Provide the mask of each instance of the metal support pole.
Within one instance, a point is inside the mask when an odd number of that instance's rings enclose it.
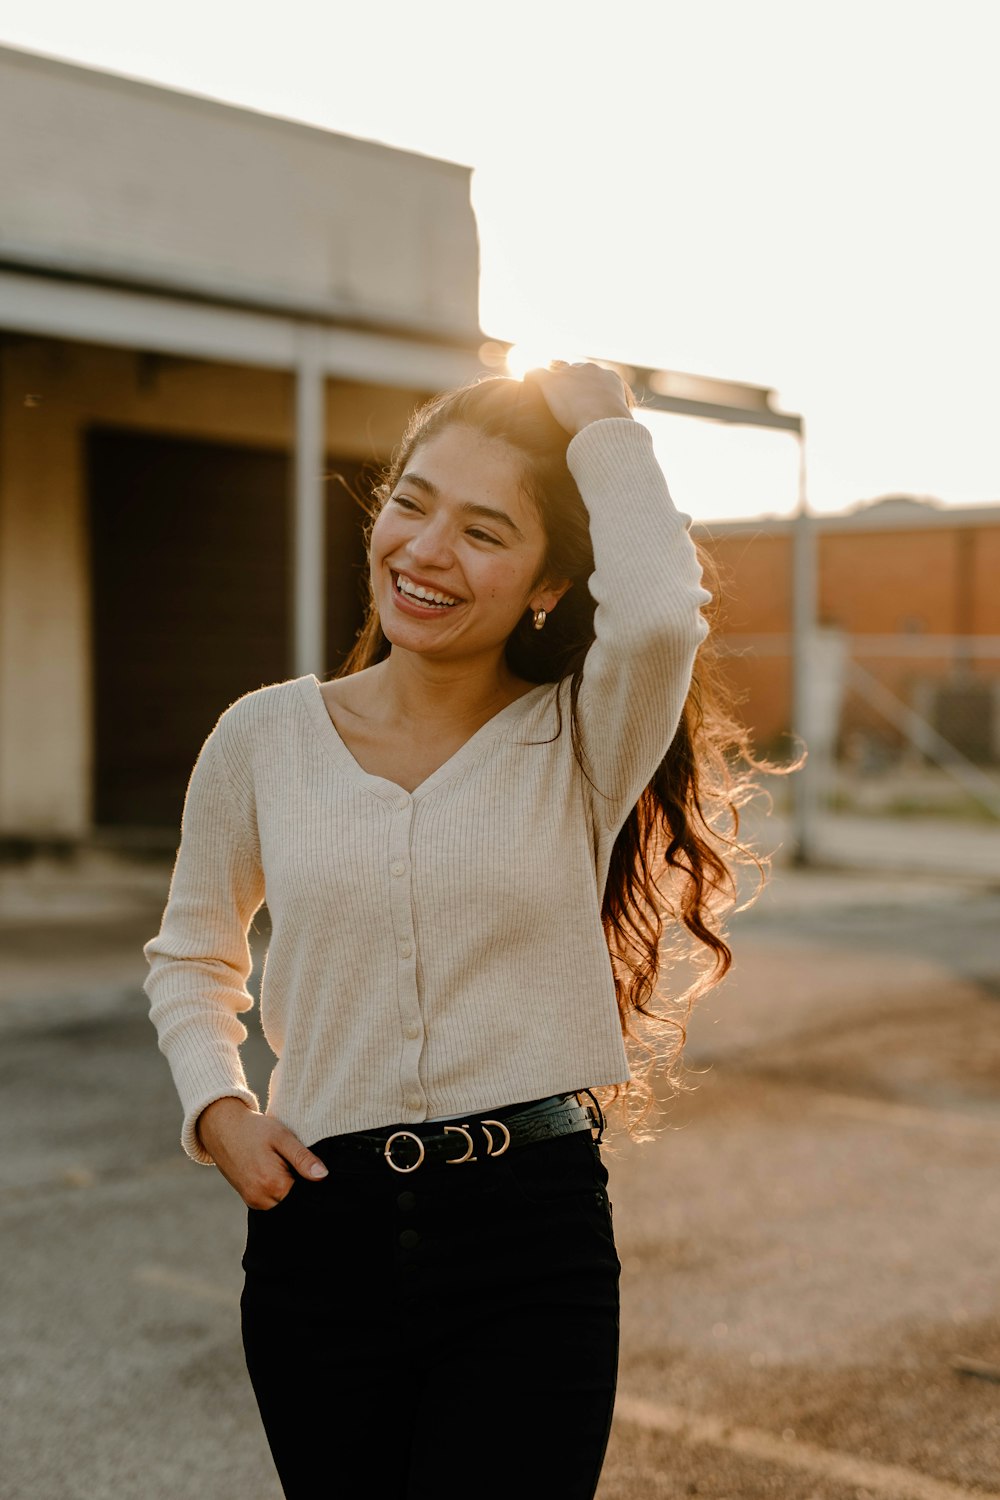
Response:
[[[792,671],[792,727],[796,740],[796,755],[801,754],[803,746],[808,750],[812,736],[810,676],[813,666],[811,649],[816,625],[817,603],[817,546],[815,523],[808,507],[805,429],[804,422],[799,429],[799,479],[797,508],[793,520],[791,665]],[[807,756],[804,767],[792,776],[792,863],[805,867],[816,862],[818,851],[818,821],[821,767],[813,757]]]
[[[326,601],[324,483],[325,439],[325,375],[318,347],[320,330],[304,324],[298,331],[295,370],[295,411],[292,474],[292,648],[293,672],[297,677],[312,673],[321,676],[325,670],[325,605]]]
[[[792,594],[791,615],[792,730],[798,741],[796,759],[812,742],[818,747],[824,736],[814,733],[818,721],[813,718],[814,695],[811,690],[816,622],[817,577],[815,524],[808,507],[805,426],[803,416],[774,410],[769,389],[667,371],[625,366],[628,380],[642,408],[728,423],[794,432],[799,444],[797,508],[793,516]],[[818,819],[824,780],[823,752],[806,759],[803,769],[792,776],[792,862],[803,865],[817,861]]]

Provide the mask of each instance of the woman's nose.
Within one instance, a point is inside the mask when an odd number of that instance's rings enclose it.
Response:
[[[453,556],[453,547],[450,529],[444,521],[430,520],[422,526],[410,537],[407,549],[415,561],[449,563]]]

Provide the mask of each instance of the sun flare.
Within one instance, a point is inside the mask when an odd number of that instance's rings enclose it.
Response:
[[[555,351],[540,344],[516,343],[508,350],[505,362],[508,373],[518,379],[522,379],[528,370],[536,368],[547,368],[553,359],[561,359],[571,364],[585,360],[586,356],[577,352]]]

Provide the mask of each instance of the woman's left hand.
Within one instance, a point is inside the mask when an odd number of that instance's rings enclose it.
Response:
[[[537,385],[557,422],[573,436],[591,422],[610,417],[632,417],[630,406],[635,403],[632,393],[617,372],[590,362],[570,365],[562,361],[552,361],[548,369],[540,367],[527,371],[523,378]]]

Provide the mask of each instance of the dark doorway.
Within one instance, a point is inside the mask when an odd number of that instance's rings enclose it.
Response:
[[[224,708],[243,693],[290,676],[289,459],[286,452],[173,438],[97,427],[87,434],[87,461],[92,589],[95,815],[97,827],[178,828],[186,783],[199,747]],[[361,510],[352,496],[362,478],[358,463],[328,462],[328,671],[340,664],[361,622],[361,585],[364,563]]]

